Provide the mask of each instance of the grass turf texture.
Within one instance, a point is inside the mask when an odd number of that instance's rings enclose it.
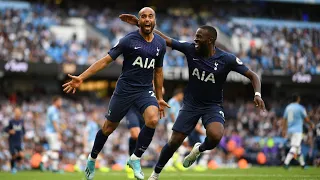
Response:
[[[301,168],[295,167],[285,171],[282,167],[263,167],[259,168],[255,167],[256,168],[242,169],[224,169],[210,170],[203,172],[195,172],[191,170],[184,172],[163,172],[160,177],[161,180],[219,180],[240,179],[249,180],[266,179],[271,180],[278,179],[283,180],[290,179],[320,179],[320,168],[310,168],[306,170],[302,170]],[[84,180],[84,173],[74,173],[54,174],[49,172],[31,171],[26,171],[24,172],[19,172],[13,175],[9,173],[0,172],[0,180]],[[123,171],[114,172],[116,171],[112,171],[108,173],[97,172],[94,180],[127,180],[126,173]],[[144,169],[145,179],[148,179],[153,169]]]

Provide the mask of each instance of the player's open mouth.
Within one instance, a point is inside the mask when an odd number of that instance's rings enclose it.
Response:
[[[145,27],[145,29],[151,29],[151,24],[146,24]]]

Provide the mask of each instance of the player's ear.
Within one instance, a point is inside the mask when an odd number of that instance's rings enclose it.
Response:
[[[213,38],[209,38],[209,43],[211,44],[215,43],[214,42]]]

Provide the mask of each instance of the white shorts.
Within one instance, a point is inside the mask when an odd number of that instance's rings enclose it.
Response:
[[[301,133],[294,133],[289,136],[291,136],[290,139],[290,144],[291,146],[300,147],[301,145],[302,140],[303,136],[303,134]]]
[[[61,149],[61,143],[59,139],[58,138],[58,134],[56,133],[47,133],[46,136],[47,140],[49,144],[49,149],[55,151],[60,151]]]
[[[85,153],[90,153],[93,147],[94,143],[94,141],[90,141],[92,142],[87,142],[85,149]]]

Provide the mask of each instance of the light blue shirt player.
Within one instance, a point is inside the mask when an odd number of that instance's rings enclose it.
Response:
[[[175,99],[176,98],[171,98],[168,103],[171,108],[168,108],[169,113],[168,114],[168,121],[171,122],[175,122],[175,121],[179,113],[181,106],[180,102]],[[173,114],[175,118],[175,119],[172,119],[171,114]]]
[[[95,139],[96,133],[99,131],[99,127],[97,123],[91,120],[92,121],[88,121],[86,128],[86,132],[88,133],[88,137],[87,140],[89,143],[94,141]]]
[[[46,133],[57,133],[54,127],[53,122],[56,122],[58,125],[60,122],[60,113],[58,109],[58,108],[53,105],[51,106],[47,109],[46,126],[45,125],[46,129]]]
[[[286,108],[284,113],[284,117],[287,121],[288,125],[287,124],[288,129],[288,133],[292,134],[295,133],[302,133],[303,131],[303,124],[304,120],[307,116],[307,114],[306,110],[303,106],[298,103],[290,103]]]

